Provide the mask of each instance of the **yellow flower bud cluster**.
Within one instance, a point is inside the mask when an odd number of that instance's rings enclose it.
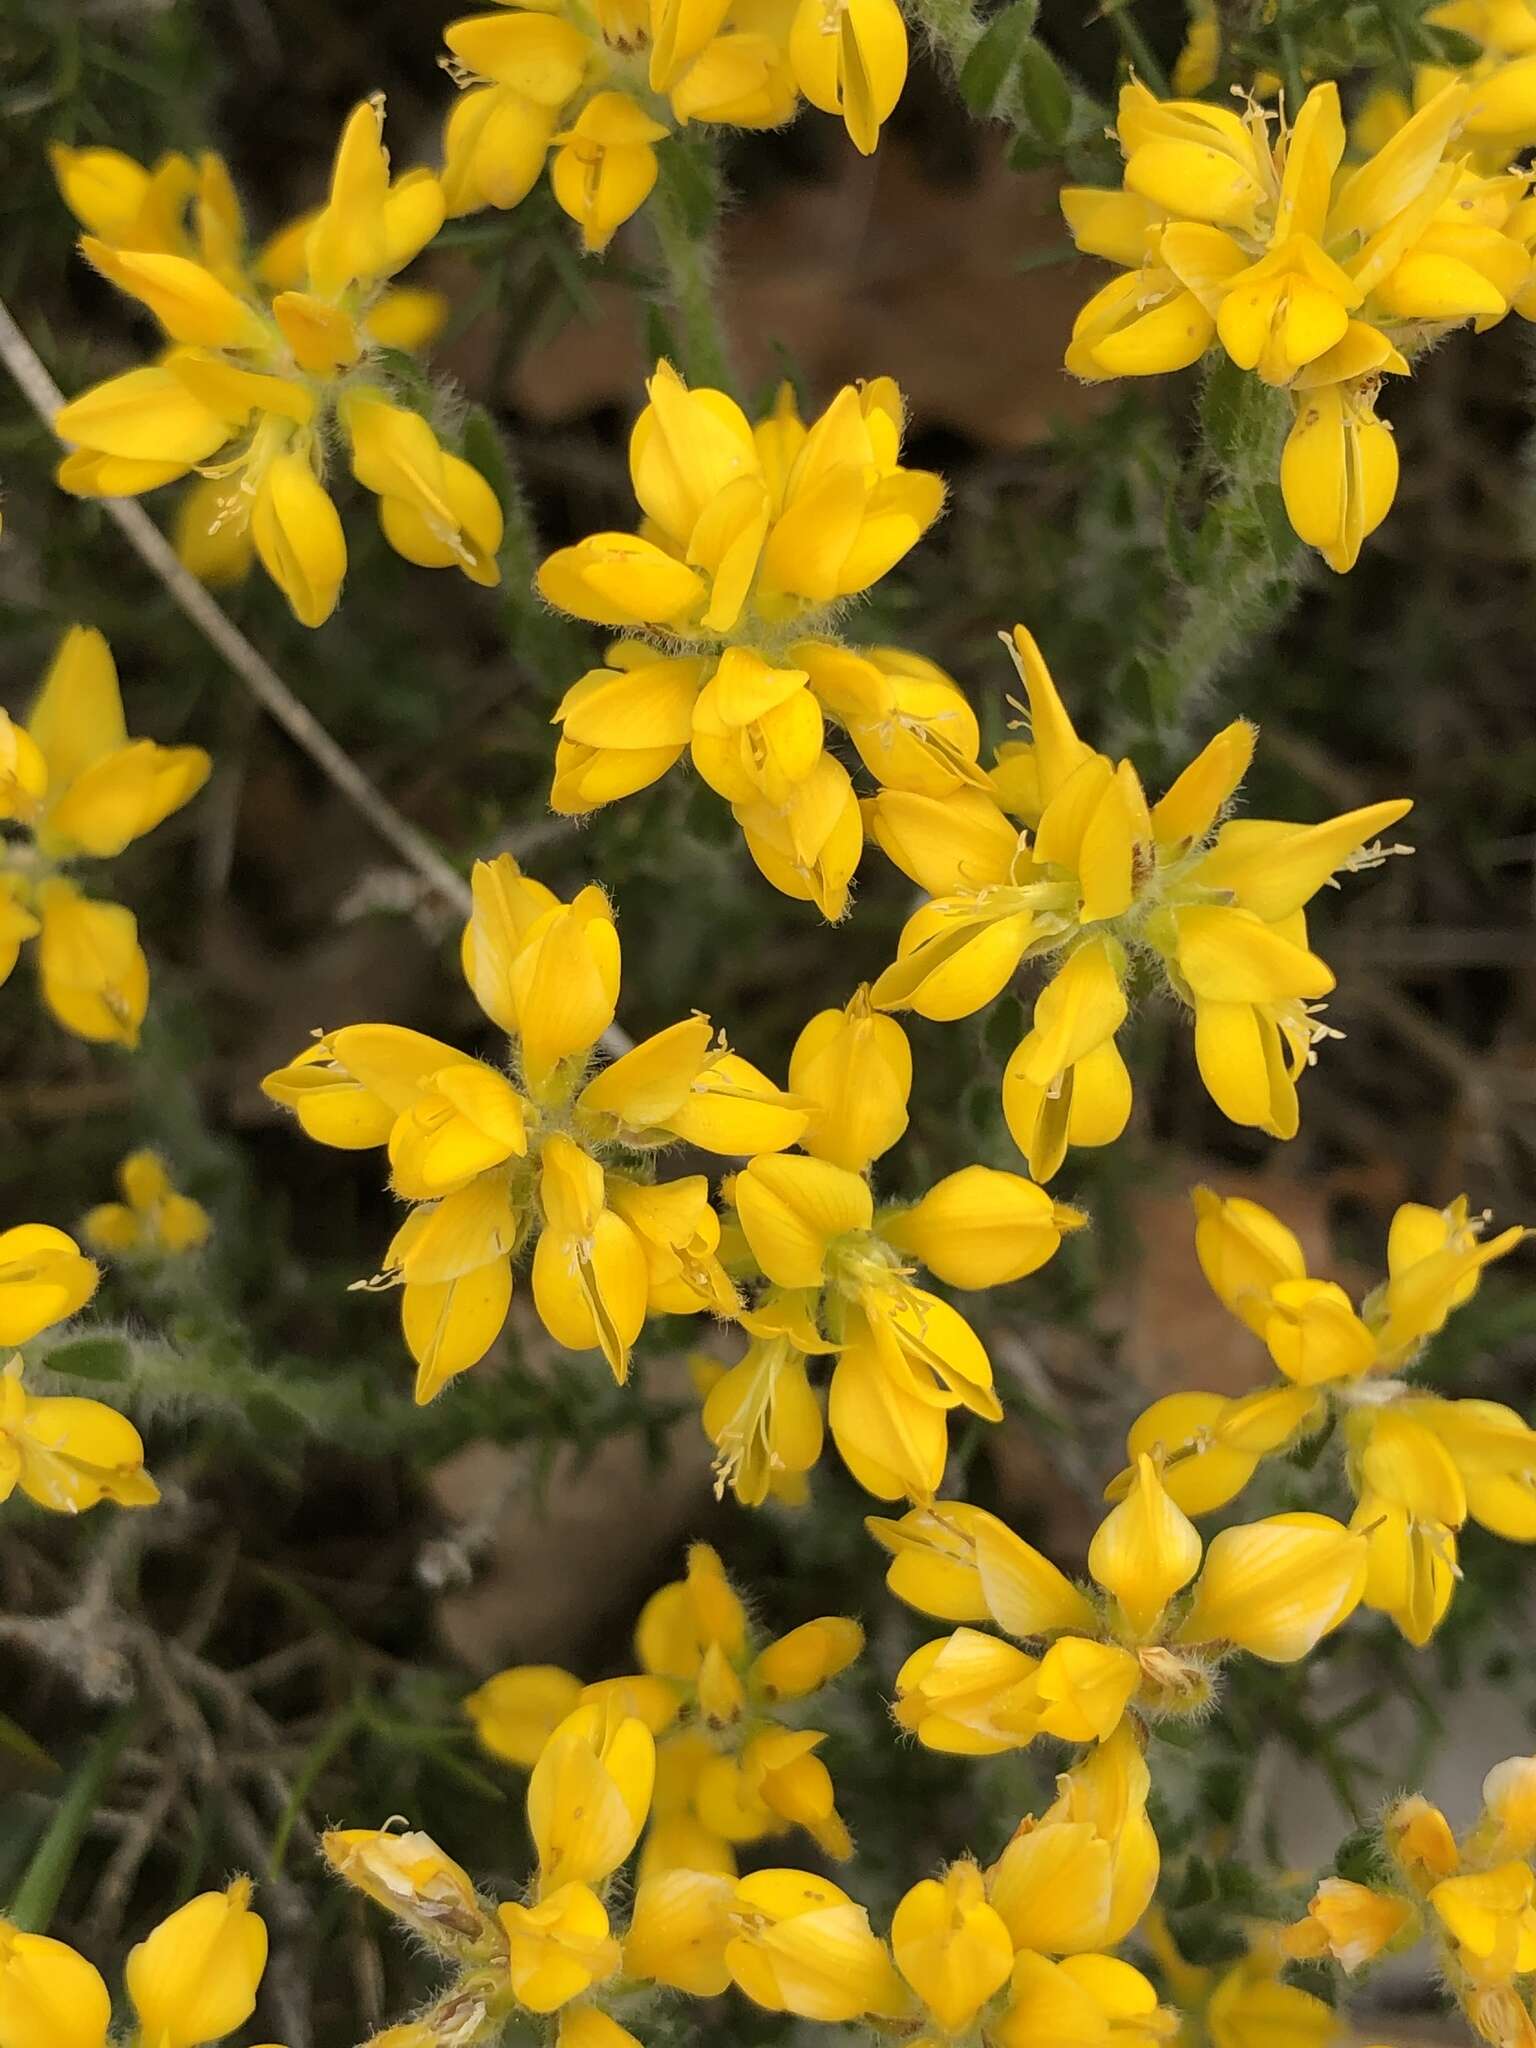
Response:
[[[211,1235],[212,1221],[201,1204],[174,1189],[166,1163],[157,1152],[143,1149],[122,1159],[116,1173],[123,1199],[94,1206],[81,1221],[81,1233],[92,1249],[104,1255],[142,1259],[172,1258],[201,1249]]]
[[[1500,147],[1536,136],[1535,58],[1500,67],[1471,83],[1450,76],[1363,162],[1349,163],[1338,89],[1332,82],[1314,85],[1289,126],[1251,103],[1245,113],[1194,99],[1161,101],[1134,79],[1121,90],[1115,133],[1126,159],[1122,189],[1069,188],[1061,202],[1078,247],[1123,268],[1078,314],[1065,364],[1089,381],[1187,368],[1217,345],[1234,366],[1291,395],[1295,412],[1278,479],[1293,528],[1335,571],[1348,571],[1394,501],[1399,465],[1393,434],[1374,412],[1382,377],[1408,374],[1412,358],[1457,325],[1491,328],[1511,311],[1536,316],[1536,208],[1528,172],[1505,170]]]
[[[12,1354],[0,1370],[0,1503],[18,1490],[38,1506],[72,1516],[108,1500],[122,1506],[149,1506],[159,1499],[158,1489],[144,1469],[144,1444],[130,1420],[99,1401],[78,1397],[33,1395],[24,1386],[23,1361],[15,1349],[76,1315],[94,1297],[100,1271],[67,1234],[44,1224],[23,1224],[0,1233],[0,1352]]]
[[[451,71],[465,90],[445,125],[443,186],[449,215],[517,206],[534,187],[547,159],[553,197],[581,231],[584,249],[598,252],[649,197],[658,177],[657,144],[692,122],[769,130],[791,120],[801,99],[840,117],[859,152],[870,155],[905,83],[909,45],[897,0],[594,0],[563,0],[533,9],[502,0],[502,11],[452,21],[444,31]]]
[[[535,1771],[555,1731],[580,1705],[615,1701],[644,1721],[657,1741],[654,1794],[640,1867],[641,1878],[676,1868],[736,1876],[736,1849],[801,1827],[827,1855],[842,1861],[852,1853],[851,1838],[836,1808],[832,1779],[819,1753],[826,1733],[801,1723],[801,1706],[856,1661],[864,1645],[863,1629],[852,1619],[830,1616],[811,1621],[764,1643],[710,1546],[696,1543],[689,1551],[686,1576],[656,1591],[642,1610],[633,1643],[639,1672],[585,1686],[575,1675],[553,1666],[514,1666],[488,1679],[463,1703],[479,1738],[492,1755]]]
[[[1350,1524],[1369,1546],[1363,1603],[1388,1614],[1411,1643],[1425,1644],[1448,1609],[1457,1576],[1457,1533],[1469,1518],[1513,1542],[1536,1543],[1536,1433],[1514,1409],[1495,1401],[1445,1398],[1406,1379],[1451,1313],[1474,1294],[1485,1266],[1511,1252],[1530,1233],[1515,1226],[1486,1239],[1464,1196],[1442,1211],[1412,1202],[1397,1209],[1388,1238],[1388,1277],[1356,1308],[1339,1284],[1309,1276],[1300,1241],[1276,1216],[1246,1197],[1220,1198],[1204,1187],[1195,1191],[1197,1255],[1209,1284],[1227,1308],[1264,1342],[1281,1379],[1238,1399],[1196,1390],[1167,1395],[1139,1416],[1126,1440],[1132,1463],[1154,1457],[1169,1495],[1190,1515],[1223,1507],[1247,1485],[1261,1461],[1336,1422],[1345,1475],[1357,1502]],[[1111,1497],[1131,1483],[1130,1471],[1111,1484]]]
[[[495,493],[477,469],[443,446],[423,415],[397,400],[379,349],[428,339],[445,310],[434,295],[384,289],[436,234],[444,219],[444,191],[435,173],[421,167],[391,179],[381,100],[355,108],[342,130],[327,202],[251,255],[238,199],[221,160],[169,158],[150,172],[114,151],[58,149],[53,160],[63,196],[86,228],[82,252],[102,274],[156,317],[170,345],[155,362],[104,380],[63,406],[55,430],[71,448],[57,474],[63,489],[88,497],[138,495],[196,472],[201,479],[183,510],[179,540],[190,565],[216,582],[240,575],[251,547],[303,625],[323,625],[338,601],[348,561],[341,520],[324,481],[329,444],[343,444],[356,480],[376,496],[384,538],[405,559],[428,568],[454,567],[482,586],[497,584],[504,515]]]
[[[269,1948],[265,1923],[249,1906],[252,1888],[247,1878],[236,1878],[224,1891],[201,1893],[160,1922],[126,1957],[124,1980],[136,2023],[135,2039],[151,2048],[207,2048],[242,2027],[253,2011]],[[0,2048],[107,2048],[112,2005],[107,1986],[94,1966],[65,1943],[0,1922]]]
[[[1192,1013],[1199,1070],[1210,1096],[1232,1121],[1290,1139],[1298,1128],[1297,1080],[1325,1031],[1313,1007],[1335,987],[1333,974],[1309,946],[1304,908],[1337,870],[1373,865],[1383,854],[1373,842],[1411,808],[1405,799],[1372,804],[1317,825],[1225,816],[1252,757],[1256,728],[1239,719],[1218,733],[1151,806],[1133,766],[1094,751],[1078,735],[1032,635],[1017,625],[1010,644],[1027,694],[1031,740],[1001,749],[987,787],[937,795],[886,789],[867,806],[870,833],[891,859],[930,895],[903,930],[897,961],[873,984],[873,1004],[946,1022],[980,1012],[1007,987],[1023,962],[1054,957],[1054,974],[1034,1003],[1033,1026],[1008,1061],[1003,1083],[1004,1118],[1036,1181],[1056,1174],[1069,1146],[1103,1146],[1121,1135],[1131,1112],[1133,1084],[1115,1040],[1129,1013],[1128,984],[1137,961],[1153,966],[1171,994]]]
[[[1531,2048],[1536,2041],[1532,1994],[1536,1961],[1536,1757],[1516,1755],[1495,1766],[1482,1781],[1482,1812],[1459,1840],[1443,1812],[1417,1793],[1393,1802],[1380,1821],[1380,1860],[1369,1884],[1333,1876],[1318,1883],[1303,1917],[1285,1932],[1284,1949],[1290,1957],[1332,1959],[1350,1976],[1379,1957],[1430,1942],[1438,1976],[1460,2005],[1476,2037],[1491,2048]]]
[[[654,1179],[655,1155],[678,1142],[725,1155],[783,1148],[805,1127],[805,1109],[717,1039],[707,1018],[694,1014],[590,1073],[591,1060],[615,1020],[622,954],[609,900],[594,886],[565,903],[506,856],[477,864],[461,955],[465,979],[485,1015],[508,1037],[509,1072],[422,1033],[386,1024],[356,1024],[326,1034],[263,1084],[315,1141],[347,1150],[387,1147],[392,1190],[412,1207],[371,1287],[400,1287],[403,1334],[418,1368],[415,1399],[424,1403],[486,1354],[503,1327],[512,1298],[514,1261],[530,1249],[533,1304],[552,1339],[572,1350],[599,1349],[620,1384],[647,1315],[733,1312],[737,1294],[719,1259],[720,1227],[706,1175]]]
[[[37,939],[36,960],[43,1002],[64,1027],[83,1039],[134,1047],[147,1010],[150,975],[131,910],[86,896],[66,870],[83,859],[111,859],[187,803],[205,784],[212,764],[201,747],[167,747],[128,735],[116,669],[108,644],[98,631],[77,626],[67,631],[24,724],[15,723],[0,709],[0,984],[10,977],[26,940]]]
[[[975,762],[980,740],[974,715],[957,685],[923,657],[888,648],[851,650],[830,635],[838,610],[884,577],[938,517],[945,493],[940,477],[900,466],[904,402],[889,378],[844,388],[808,428],[785,386],[771,414],[754,425],[727,394],[713,389],[690,390],[667,362],[659,363],[629,443],[630,474],[643,519],[637,533],[599,532],[549,556],[538,573],[539,590],[556,608],[624,635],[561,701],[552,803],[559,812],[580,815],[651,785],[688,752],[702,779],[729,803],[755,862],[774,887],[839,919],[864,839],[851,775],[827,744],[829,722],[844,729],[869,772],[884,785],[943,799],[986,780]]]

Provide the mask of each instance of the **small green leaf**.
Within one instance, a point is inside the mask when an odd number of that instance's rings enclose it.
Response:
[[[993,17],[965,60],[958,80],[960,92],[970,110],[982,116],[989,115],[1033,30],[1038,10],[1038,0],[1012,0]]]
[[[57,1761],[30,1735],[7,1715],[0,1713],[0,1752],[17,1759],[31,1771],[49,1774],[57,1773],[61,1768]]]
[[[54,1347],[47,1353],[44,1363],[48,1370],[66,1376],[100,1382],[122,1381],[130,1375],[131,1349],[123,1339],[109,1337],[82,1337]]]
[[[1059,149],[1069,133],[1072,114],[1072,93],[1066,78],[1051,53],[1039,42],[1032,39],[1019,51],[1018,64],[1024,105],[1035,130],[1048,145]]]

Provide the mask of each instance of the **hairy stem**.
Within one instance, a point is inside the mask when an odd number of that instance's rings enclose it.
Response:
[[[674,317],[682,371],[689,382],[731,391],[735,385],[731,345],[720,313],[721,295],[719,235],[723,190],[716,161],[698,149],[677,144],[663,155],[662,173],[646,213],[656,236],[661,265],[661,296]]]

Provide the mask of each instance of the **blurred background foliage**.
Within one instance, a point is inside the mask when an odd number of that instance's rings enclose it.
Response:
[[[828,1462],[799,1514],[716,1505],[683,1358],[699,1329],[653,1324],[630,1389],[515,1318],[493,1358],[419,1415],[390,1305],[346,1288],[375,1268],[393,1213],[374,1159],[316,1150],[257,1088],[318,1027],[390,1017],[495,1057],[490,1030],[458,980],[448,919],[267,722],[94,507],[53,489],[50,439],[12,392],[0,399],[0,696],[21,711],[69,622],[99,625],[115,647],[134,731],[211,748],[212,788],[118,865],[154,963],[155,1003],[139,1056],[81,1045],[40,1015],[23,967],[0,996],[0,1221],[74,1224],[133,1145],[155,1144],[217,1222],[210,1252],[181,1273],[114,1272],[99,1306],[123,1330],[151,1334],[131,1384],[111,1343],[76,1358],[82,1389],[125,1402],[147,1428],[167,1507],[68,1527],[12,1503],[0,1539],[0,1886],[103,1962],[188,1892],[243,1867],[260,1879],[276,1955],[257,2026],[299,2048],[349,2043],[420,1992],[422,1964],[318,1871],[315,1829],[406,1813],[504,1892],[527,1868],[518,1779],[476,1750],[457,1702],[501,1663],[551,1658],[593,1677],[626,1667],[637,1603],[678,1568],[689,1535],[714,1536],[766,1625],[857,1611],[872,1646],[839,1696],[828,1753],[861,1851],[853,1886],[879,1916],[913,1877],[967,1845],[989,1855],[1049,1785],[1048,1762],[951,1762],[897,1742],[883,1708],[900,1658],[928,1631],[885,1598],[857,1490]],[[818,405],[849,376],[895,373],[912,399],[910,459],[950,478],[950,512],[858,621],[861,635],[911,644],[962,679],[995,743],[1012,717],[998,628],[1029,623],[1088,737],[1133,754],[1150,783],[1238,711],[1263,727],[1250,808],[1304,818],[1406,791],[1417,852],[1321,904],[1319,948],[1338,970],[1335,1025],[1288,1149],[1226,1126],[1194,1083],[1190,1035],[1156,1006],[1134,1020],[1137,1120],[1109,1154],[1074,1154],[1056,1188],[1094,1216],[1046,1273],[980,1303],[1010,1420],[957,1435],[951,1484],[1075,1563],[1130,1418],[1157,1392],[1255,1383],[1260,1350],[1208,1300],[1192,1258],[1189,1184],[1258,1193],[1347,1281],[1376,1270],[1395,1203],[1468,1194],[1507,1221],[1536,1214],[1536,739],[1529,711],[1534,562],[1528,332],[1513,319],[1473,350],[1451,340],[1391,400],[1405,468],[1399,505],[1347,581],[1299,561],[1272,506],[1230,485],[1230,436],[1251,432],[1217,376],[1085,392],[1057,368],[1068,324],[1097,271],[1072,256],[1054,209],[1055,168],[1106,176],[1095,120],[1124,54],[1126,16],[1045,0],[1038,32],[1063,65],[1067,101],[973,59],[965,109],[943,56],[923,57],[876,159],[859,162],[831,122],[729,143],[723,307],[754,400],[787,375]],[[501,592],[453,587],[394,558],[353,502],[346,601],[319,634],[300,629],[262,577],[223,595],[231,614],[371,776],[458,861],[509,847],[562,893],[599,876],[615,898],[625,948],[621,1020],[638,1036],[697,1006],[775,1073],[807,1016],[880,970],[910,905],[908,884],[871,852],[851,923],[836,933],[761,882],[721,805],[682,773],[572,830],[546,812],[554,706],[599,642],[538,610],[516,557]],[[67,392],[133,359],[147,333],[79,257],[44,156],[49,140],[226,152],[260,233],[319,196],[339,120],[363,90],[385,90],[396,162],[435,157],[442,6],[411,0],[0,0],[0,289]],[[1471,1531],[1452,1619],[1423,1654],[1365,1615],[1297,1672],[1242,1665],[1217,1716],[1157,1771],[1173,1927],[1196,1960],[1230,1954],[1287,1862],[1321,1858],[1394,1787],[1423,1783],[1463,1802],[1488,1762],[1529,1742],[1536,1668],[1524,1556]],[[545,545],[629,518],[624,439],[652,353],[676,346],[643,222],[585,263],[541,187],[519,210],[453,225],[422,268],[457,308],[432,364],[440,409],[476,403],[504,437]],[[982,1020],[911,1027],[918,1061],[910,1135],[878,1175],[895,1196],[973,1159],[1016,1166],[996,1096],[1021,1013],[1009,997]],[[1435,1348],[1435,1383],[1532,1408],[1536,1295],[1500,1268]],[[1347,34],[1411,57],[1418,7],[1280,8],[1251,23],[1253,62],[1294,62],[1294,35]],[[1334,1500],[1301,1465],[1282,1466],[1243,1497],[1242,1515]],[[1142,54],[1168,70],[1184,33],[1179,7],[1138,10]],[[777,2038],[779,2021],[735,2011],[742,2038]],[[1432,1993],[1411,1979],[1381,1994],[1428,2011]]]

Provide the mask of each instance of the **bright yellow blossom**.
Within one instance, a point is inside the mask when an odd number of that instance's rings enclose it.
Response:
[[[320,627],[337,604],[348,561],[342,525],[324,481],[329,446],[338,436],[348,449],[354,476],[377,496],[383,533],[397,553],[424,567],[456,567],[478,584],[497,583],[502,509],[486,479],[446,447],[420,414],[394,402],[379,350],[424,340],[442,312],[429,295],[389,292],[386,283],[429,243],[444,220],[444,192],[435,174],[419,167],[391,180],[380,98],[356,106],[342,128],[327,201],[251,257],[239,203],[220,160],[209,155],[183,177],[154,174],[158,199],[132,200],[138,168],[108,152],[58,152],[54,164],[66,199],[89,230],[81,244],[88,261],[158,320],[170,345],[157,363],[109,378],[63,406],[54,426],[72,450],[60,466],[59,483],[81,496],[137,495],[195,471],[202,479],[182,518],[182,549],[195,568],[216,578],[239,574],[252,550],[304,625]],[[193,232],[181,217],[191,202]]]
[[[1214,737],[1159,801],[1150,806],[1130,761],[1115,763],[1080,740],[1033,638],[1019,625],[1009,643],[1027,695],[1032,741],[999,759],[992,798],[968,788],[942,803],[886,790],[869,805],[872,837],[931,896],[906,923],[896,960],[873,985],[873,1004],[945,1021],[983,1010],[1029,961],[1052,960],[1053,974],[1036,999],[1032,1026],[1009,1059],[1003,1081],[1004,1117],[1037,1182],[1053,1177],[1070,1145],[1106,1145],[1122,1132],[1131,1110],[1131,1080],[1115,1040],[1127,1017],[1133,962],[1156,960],[1168,989],[1192,1015],[1197,1063],[1209,1094],[1233,1121],[1288,1139],[1298,1128],[1296,1081],[1322,1035],[1313,1007],[1334,988],[1333,975],[1307,944],[1305,906],[1337,870],[1369,866],[1382,856],[1374,841],[1410,808],[1403,800],[1374,804],[1314,827],[1225,816],[1251,759],[1256,733],[1238,720]]]
[[[610,1790],[573,1743],[594,1744],[601,1714],[627,1716],[632,1744],[642,1721],[656,1739],[654,1799],[645,1799],[653,1820],[641,1868],[647,1879],[675,1866],[735,1873],[733,1849],[801,1826],[833,1857],[847,1858],[853,1845],[835,1804],[831,1777],[819,1751],[825,1734],[785,1722],[783,1710],[811,1697],[853,1663],[863,1649],[863,1629],[848,1617],[823,1616],[762,1644],[711,1546],[691,1545],[685,1576],[660,1588],[643,1606],[634,1637],[640,1672],[583,1688],[575,1677],[554,1667],[514,1667],[495,1676],[463,1702],[482,1742],[499,1757],[532,1769],[529,1812],[558,1816],[580,1808],[584,1828],[595,1829],[606,1810],[615,1837],[624,1830]],[[580,1877],[582,1859],[564,1845],[556,1862],[557,1876]],[[573,1791],[578,1766],[594,1783],[588,1794]],[[646,1818],[636,1796],[629,1815]]]
[[[1065,362],[1086,379],[1151,375],[1187,367],[1217,343],[1236,367],[1292,394],[1295,415],[1278,478],[1293,527],[1337,571],[1348,571],[1395,498],[1399,467],[1393,436],[1373,409],[1383,375],[1407,375],[1412,357],[1450,328],[1470,321],[1480,330],[1531,306],[1532,255],[1518,214],[1529,180],[1484,174],[1461,156],[1459,136],[1487,138],[1486,168],[1501,174],[1510,154],[1536,133],[1536,55],[1475,67],[1465,78],[1426,69],[1416,111],[1369,125],[1376,152],[1364,163],[1348,163],[1338,88],[1332,81],[1313,86],[1289,126],[1251,102],[1246,113],[1190,99],[1159,101],[1136,79],[1121,90],[1116,131],[1125,158],[1124,189],[1070,188],[1063,209],[1079,247],[1124,267],[1080,312]]]
[[[92,1207],[81,1223],[82,1234],[93,1248],[107,1254],[178,1255],[199,1249],[208,1239],[213,1225],[204,1207],[174,1189],[164,1160],[152,1150],[139,1150],[123,1158],[116,1173],[124,1200]]]
[[[1152,1457],[1142,1454],[1124,1494],[1102,1522],[1089,1547],[1088,1569],[1099,1596],[1088,1595],[996,1518],[954,1502],[916,1508],[894,1524],[875,1517],[867,1526],[895,1558],[887,1579],[893,1591],[920,1611],[990,1620],[1012,1638],[1042,1645],[1037,1655],[966,1626],[917,1650],[897,1676],[895,1718],[929,1748],[983,1754],[1026,1747],[1042,1734],[1074,1743],[1104,1743],[1126,1725],[1126,1714],[1196,1714],[1209,1702],[1216,1665],[1238,1650],[1278,1663],[1297,1662],[1357,1607],[1367,1586],[1368,1539],[1319,1514],[1283,1514],[1221,1531],[1203,1551],[1198,1533],[1163,1485]]]
[[[1448,1400],[1404,1379],[1452,1312],[1474,1294],[1486,1266],[1514,1250],[1528,1234],[1517,1225],[1488,1238],[1464,1196],[1440,1211],[1414,1202],[1398,1207],[1388,1235],[1388,1276],[1357,1307],[1338,1284],[1309,1276],[1302,1246],[1281,1220],[1252,1200],[1195,1189],[1196,1251],[1206,1278],[1226,1307],[1265,1342],[1282,1382],[1235,1400],[1198,1391],[1167,1397],[1140,1416],[1127,1441],[1131,1455],[1160,1458],[1168,1492],[1190,1514],[1223,1506],[1247,1484],[1260,1461],[1336,1419],[1356,1505],[1351,1524],[1370,1544],[1364,1604],[1389,1614],[1412,1643],[1423,1645],[1444,1616],[1455,1588],[1457,1533],[1469,1517],[1513,1541],[1536,1542],[1536,1433],[1512,1410],[1481,1400]]]
[[[126,1507],[151,1506],[160,1498],[157,1487],[144,1469],[144,1445],[137,1429],[126,1417],[101,1402],[82,1397],[34,1395],[25,1388],[21,1357],[15,1354],[0,1371],[0,1503],[18,1489],[39,1507],[74,1515],[108,1500]],[[100,1272],[67,1234],[45,1225],[29,1223],[0,1233],[0,1348],[22,1345],[74,1315],[94,1295]]]
[[[209,757],[200,747],[168,747],[128,736],[113,655],[99,631],[77,626],[66,632],[24,726],[13,723],[0,711],[0,833],[8,827],[14,836],[0,836],[0,982],[13,970],[23,942],[34,937],[43,1000],[64,1028],[88,1040],[135,1046],[148,1007],[149,975],[133,915],[126,907],[88,899],[66,872],[77,860],[113,858],[192,799],[211,772]]]
[[[561,611],[626,634],[561,700],[552,804],[580,815],[657,780],[687,749],[700,776],[731,805],[755,861],[775,887],[840,918],[864,837],[849,771],[825,746],[828,721],[845,728],[869,771],[888,786],[942,794],[980,783],[977,722],[954,682],[921,657],[883,648],[854,651],[829,638],[839,609],[889,572],[939,515],[945,490],[939,477],[900,466],[904,402],[889,378],[846,388],[806,427],[786,386],[770,416],[755,426],[723,391],[690,390],[668,363],[658,364],[628,449],[632,482],[644,519],[639,533],[596,533],[549,556],[538,573],[541,594]],[[877,1037],[867,1058],[898,1061],[885,1086],[900,1079],[900,1055]]]
[[[930,1499],[941,1480],[947,1447],[947,1415],[961,1406],[991,1422],[1001,1418],[987,1353],[967,1321],[941,1298],[914,1284],[904,1251],[928,1259],[939,1276],[970,1289],[999,1284],[1043,1264],[1082,1217],[1051,1203],[1033,1184],[1000,1172],[978,1183],[979,1167],[941,1183],[916,1207],[876,1215],[869,1186],[861,1176],[827,1160],[786,1154],[756,1158],[731,1183],[730,1195],[747,1245],[770,1289],[748,1323],[778,1312],[781,1333],[799,1348],[835,1352],[827,1415],[837,1449],[858,1482],[880,1498]],[[774,1391],[765,1376],[757,1382],[762,1399]],[[797,1301],[801,1333],[787,1309]]]
[[[701,1176],[653,1185],[646,1173],[655,1151],[679,1140],[724,1153],[792,1143],[807,1113],[748,1063],[716,1043],[707,1018],[686,1018],[591,1074],[591,1061],[615,1017],[621,950],[610,904],[595,886],[565,903],[504,856],[474,869],[474,906],[461,946],[465,978],[485,1013],[511,1040],[512,1076],[415,1031],[387,1025],[352,1025],[327,1035],[263,1084],[318,1142],[349,1149],[387,1146],[394,1191],[413,1205],[373,1286],[402,1288],[402,1327],[417,1368],[416,1398],[423,1403],[485,1355],[503,1327],[513,1292],[512,1262],[531,1246],[534,1308],[558,1344],[601,1351],[617,1381],[626,1378],[632,1346],[648,1313],[732,1312],[737,1299],[717,1256],[720,1229]]]
[[[894,0],[805,0],[799,8],[753,0],[608,0],[589,10],[566,0],[536,9],[501,0],[502,12],[467,16],[447,24],[448,67],[462,90],[445,123],[443,183],[449,215],[516,207],[530,193],[547,161],[554,200],[581,229],[583,248],[599,252],[648,199],[659,174],[659,154],[675,130],[693,122],[771,129],[793,117],[801,96],[823,111],[841,116],[857,149],[870,155],[901,93],[907,70],[906,26]]]
[[[161,2048],[195,2048],[220,2040],[242,2025],[252,2012],[268,1949],[265,1924],[249,1905],[252,1888],[249,1879],[237,1878],[225,1891],[203,1893],[176,1911],[129,1953],[124,1970],[125,1983],[139,2019],[143,2039]]]

